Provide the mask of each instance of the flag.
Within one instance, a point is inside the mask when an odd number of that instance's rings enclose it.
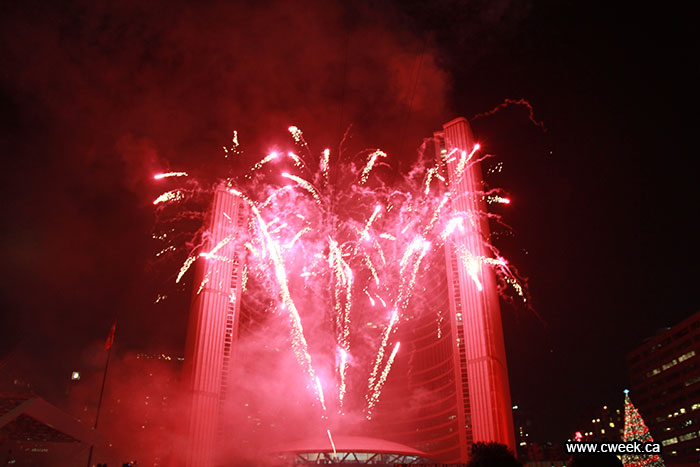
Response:
[[[112,346],[113,345],[114,337],[116,329],[116,319],[115,319],[105,343],[105,350],[109,350]]]

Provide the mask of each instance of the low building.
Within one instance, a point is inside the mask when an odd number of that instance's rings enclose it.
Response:
[[[653,438],[663,444],[663,457],[668,463],[683,462],[696,462],[700,455],[700,311],[673,326],[665,329],[628,354],[627,361],[631,385],[631,397],[650,430]]]
[[[624,414],[623,399],[621,396],[619,402],[613,406],[604,405],[600,408],[590,411],[585,419],[579,427],[580,441],[605,442],[621,442],[624,429]],[[579,436],[575,434],[570,438],[570,441],[576,440]]]
[[[95,431],[54,406],[33,394],[0,394],[0,450],[6,458],[5,464],[36,466],[82,465],[87,459],[87,452],[90,446],[103,442]]]
[[[360,465],[364,464],[378,466],[415,465],[435,464],[427,458],[426,453],[402,444],[380,439],[358,436],[330,436],[298,441],[279,447],[276,456],[282,465],[342,465],[349,464]]]
[[[512,406],[513,415],[517,457],[522,461],[529,459],[528,454],[529,445],[533,442],[530,436],[530,432],[533,425],[533,417],[530,411],[516,404]]]
[[[97,451],[98,459],[109,460],[110,465],[125,458],[136,458],[140,464],[154,466],[166,466],[172,464],[173,441],[176,437],[181,409],[179,403],[180,383],[179,379],[183,358],[165,353],[142,353],[126,355],[110,369],[101,415],[99,429],[107,438],[112,449],[104,449]]]

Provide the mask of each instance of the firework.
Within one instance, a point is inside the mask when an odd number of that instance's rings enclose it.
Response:
[[[340,363],[338,368],[340,381],[338,387],[338,396],[340,409],[342,412],[343,402],[346,390],[346,385],[347,363],[348,355],[347,350],[341,347],[338,347],[338,351],[340,358]]]
[[[370,154],[367,163],[363,169],[361,174],[359,184],[362,185],[366,183],[369,177],[369,175],[373,168],[376,162],[379,157],[387,157],[387,154],[380,150],[377,150]]]
[[[294,140],[299,144],[305,146],[307,145],[305,141],[304,140],[302,131],[297,127],[295,126],[291,126],[287,128],[289,129],[288,130],[291,134]]]
[[[327,147],[323,152],[322,157],[320,163],[320,169],[324,183],[324,184],[328,184],[329,164],[330,151]]]
[[[272,152],[267,155],[267,156],[263,158],[254,165],[250,170],[250,172],[253,172],[258,170],[262,168],[262,166],[273,160],[277,159],[280,155],[276,152]]]
[[[321,199],[319,194],[316,188],[309,182],[295,175],[290,174],[285,172],[286,173],[281,173],[283,177],[290,179],[294,181],[302,188],[311,194],[314,199],[321,205]]]
[[[157,198],[153,201],[153,205],[157,205],[163,203],[176,201],[180,200],[184,198],[184,193],[180,190],[172,190],[162,194]]]
[[[379,367],[382,361],[388,340],[399,318],[398,312],[395,308],[391,313],[391,318],[382,336],[381,342],[368,382],[368,391],[366,396],[369,400],[372,396],[370,395],[375,387],[375,383]]]
[[[378,401],[383,387],[386,380],[390,371],[395,358],[400,346],[400,342],[397,342],[393,350],[377,383],[373,388],[372,394],[368,401],[366,416],[367,419],[371,419],[372,410]]]
[[[331,434],[330,429],[327,429],[327,434],[333,450],[334,456],[334,457],[338,455],[337,454],[333,438]]]
[[[327,412],[323,390],[320,379],[317,375],[315,379],[317,390],[317,394],[323,410],[324,414]]]
[[[189,173],[185,172],[169,172],[167,173],[163,173],[157,174],[152,177],[156,180],[159,180],[164,178],[175,177],[187,177]]]
[[[221,183],[247,207],[247,219],[240,232],[230,231],[206,251],[193,248],[181,267],[174,282],[180,283],[197,258],[223,264],[239,261],[229,251],[245,252],[241,293],[264,293],[274,304],[271,309],[284,312],[275,316],[287,316],[292,350],[326,419],[336,403],[340,414],[345,410],[351,372],[361,372],[368,384],[363,389],[366,417],[371,419],[400,347],[399,341],[388,351],[400,325],[411,320],[407,311],[429,254],[449,244],[478,290],[484,289],[480,279],[483,268],[494,268],[503,284],[510,285],[525,301],[525,291],[508,264],[490,244],[487,249],[492,256],[477,255],[452,237],[464,235],[483,213],[453,212],[449,205],[453,200],[446,182],[446,163],[455,164],[456,181],[463,177],[475,160],[479,144],[469,152],[457,149],[445,151],[435,165],[424,168],[420,180],[411,182],[407,179],[391,189],[368,182],[380,158],[387,159],[388,155],[379,149],[364,153],[362,164],[331,164],[330,151],[326,149],[314,159],[299,127],[289,126],[294,143],[305,148],[303,157],[293,151],[272,152],[245,170]],[[326,328],[334,341],[328,356],[312,355],[303,324],[306,319],[316,319],[324,315]],[[368,317],[375,323],[384,323],[372,338],[371,345],[355,348],[354,332],[361,332],[363,323],[353,324],[357,315]],[[489,203],[509,204],[511,200],[498,190],[474,194]],[[182,200],[186,194],[181,190],[171,190],[154,200],[153,205]],[[186,171],[157,174],[154,179],[187,177]],[[286,152],[279,164],[288,166],[280,170],[262,168]],[[442,336],[442,323],[446,319],[439,310],[436,315],[437,339]],[[309,304],[308,289],[327,292]],[[195,288],[199,294],[211,279],[207,274]],[[338,390],[325,394],[318,374],[325,375],[324,384]],[[234,132],[234,144],[225,153],[239,152],[238,135]],[[176,248],[170,245],[160,251],[159,255],[175,252]],[[237,225],[233,217],[223,213],[230,225]],[[229,301],[240,300],[232,288]],[[278,186],[280,178],[288,180],[288,185]],[[326,370],[316,371],[315,365],[326,365]]]
[[[178,284],[184,275],[195,261],[196,260],[196,256],[189,256],[182,266],[178,274],[175,282]]]

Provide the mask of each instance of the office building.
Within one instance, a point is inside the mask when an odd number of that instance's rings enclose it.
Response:
[[[627,362],[631,385],[630,395],[655,440],[662,443],[664,460],[669,463],[696,461],[700,456],[700,311],[673,326],[665,329],[628,354]]]

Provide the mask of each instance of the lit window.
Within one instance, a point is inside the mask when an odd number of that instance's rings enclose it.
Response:
[[[678,439],[677,437],[673,437],[662,441],[662,445],[665,446],[678,443]]]
[[[680,436],[679,439],[681,442],[684,441],[697,438],[697,433],[693,432],[691,432]]]
[[[667,363],[662,365],[662,370],[666,370],[674,366],[678,363],[678,360],[674,359],[673,360]]]
[[[678,358],[678,362],[682,362],[696,355],[694,350],[691,351],[682,355]]]

